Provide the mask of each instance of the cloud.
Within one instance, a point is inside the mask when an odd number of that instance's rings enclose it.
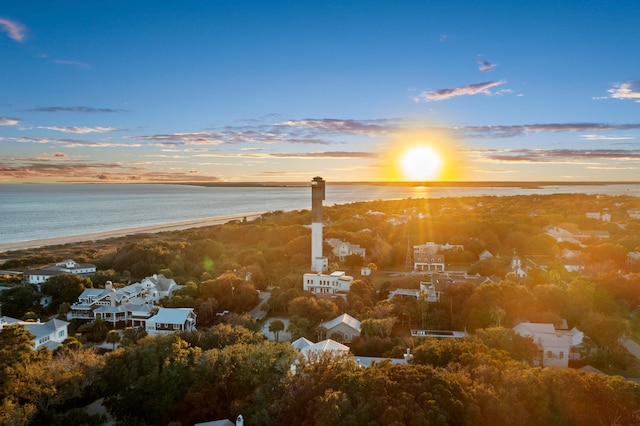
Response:
[[[269,157],[288,158],[301,158],[299,159],[312,158],[316,159],[319,158],[344,159],[359,158],[378,158],[379,154],[376,153],[364,152],[332,151],[334,152],[321,152],[299,153],[279,153],[269,154],[268,153]]]
[[[85,127],[65,126],[61,127],[57,126],[41,126],[37,128],[59,131],[78,134],[98,133],[102,133],[118,131],[123,129],[111,127]]]
[[[627,81],[629,82],[616,83],[613,88],[608,90],[611,98],[620,99],[631,99],[636,102],[640,102],[640,81]]]
[[[55,59],[50,61],[59,64],[76,66],[82,68],[86,69],[90,69],[93,67],[89,64],[84,62],[73,61],[69,60]]]
[[[134,138],[140,140],[163,141],[170,142],[169,146],[184,145],[219,145],[224,143],[221,137],[221,134],[210,132],[196,132],[192,133],[183,133],[163,134],[140,136]]]
[[[474,95],[481,94],[490,95],[494,94],[488,89],[505,84],[506,80],[501,80],[495,81],[474,84],[455,88],[442,89],[428,92],[423,92],[413,99],[417,102],[424,101],[422,102],[439,101],[444,100],[459,96],[468,95]]]
[[[485,72],[489,72],[496,68],[499,65],[491,63],[487,61],[479,61],[481,60],[478,61],[479,69],[480,71]]]
[[[602,149],[587,150],[573,149],[558,149],[554,150],[544,149],[514,149],[510,150],[500,150],[474,151],[480,154],[486,159],[494,161],[514,163],[556,163],[579,162],[599,160],[614,160],[635,161],[640,160],[640,150]]]
[[[0,30],[6,32],[11,39],[18,42],[23,42],[26,36],[26,29],[23,25],[16,21],[11,20],[6,18],[0,17]]]
[[[144,144],[134,143],[127,143],[108,141],[88,141],[64,138],[61,139],[57,138],[43,138],[22,137],[18,138],[13,138],[14,141],[22,143],[54,144],[60,145],[66,148],[86,147],[91,148],[133,148],[142,147]]]
[[[559,123],[537,124],[513,125],[479,126],[472,126],[454,127],[453,130],[468,138],[484,138],[488,137],[493,138],[497,137],[501,138],[516,137],[522,136],[529,133],[552,132],[585,132],[600,131],[640,129],[640,123],[622,124],[596,123],[586,123]]]
[[[19,120],[17,119],[2,117],[0,117],[0,126],[14,126],[19,124]]]
[[[603,135],[591,134],[587,134],[585,135],[580,135],[580,137],[586,140],[592,141],[599,140],[631,140],[635,139],[634,137],[630,136],[613,136]]]
[[[205,174],[194,170],[184,171],[162,171],[150,170],[138,164],[103,163],[94,163],[63,159],[56,159],[46,156],[39,158],[16,158],[0,159],[0,175],[6,178],[23,179],[44,179],[64,181],[137,181],[160,182],[210,182],[223,180],[222,178]]]
[[[390,120],[369,120],[361,121],[355,120],[333,119],[324,118],[326,119],[313,119],[289,120],[275,124],[275,126],[282,127],[288,127],[302,129],[311,129],[325,133],[337,133],[376,136],[390,133],[399,129],[394,125],[389,125],[394,121]]]
[[[126,110],[105,108],[98,108],[78,106],[76,107],[49,106],[51,107],[38,107],[27,110],[33,112],[66,112],[89,113],[110,113],[127,112]]]

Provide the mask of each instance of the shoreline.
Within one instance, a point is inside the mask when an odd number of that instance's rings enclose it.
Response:
[[[221,216],[177,222],[111,230],[92,233],[72,235],[41,239],[16,242],[0,243],[0,253],[18,250],[30,249],[43,247],[108,239],[143,233],[155,233],[177,231],[207,226],[217,225],[227,223],[236,220],[254,220],[262,216],[265,212],[251,212],[249,213],[237,214]]]

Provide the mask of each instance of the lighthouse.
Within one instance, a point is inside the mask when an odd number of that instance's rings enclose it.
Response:
[[[312,221],[311,228],[312,232],[311,253],[311,270],[317,273],[322,273],[328,269],[328,259],[323,256],[323,217],[322,213],[323,205],[323,201],[325,198],[325,181],[320,177],[314,177],[311,182],[312,196]]]

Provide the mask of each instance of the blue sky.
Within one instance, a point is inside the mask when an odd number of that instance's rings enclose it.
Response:
[[[6,1],[0,9],[0,183],[56,182],[207,181],[307,181],[319,174],[329,181],[373,181],[411,178],[398,169],[406,148],[428,144],[440,157],[441,168],[428,179],[483,181],[640,181],[640,57],[635,46],[640,38],[640,3],[636,1],[401,1],[96,1]]]

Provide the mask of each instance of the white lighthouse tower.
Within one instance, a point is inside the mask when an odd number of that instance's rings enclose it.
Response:
[[[320,177],[316,177],[311,180],[312,196],[312,221],[311,228],[312,232],[311,255],[311,270],[317,273],[321,273],[328,270],[328,259],[323,256],[323,217],[322,213],[323,205],[322,203],[325,198],[325,181]]]

